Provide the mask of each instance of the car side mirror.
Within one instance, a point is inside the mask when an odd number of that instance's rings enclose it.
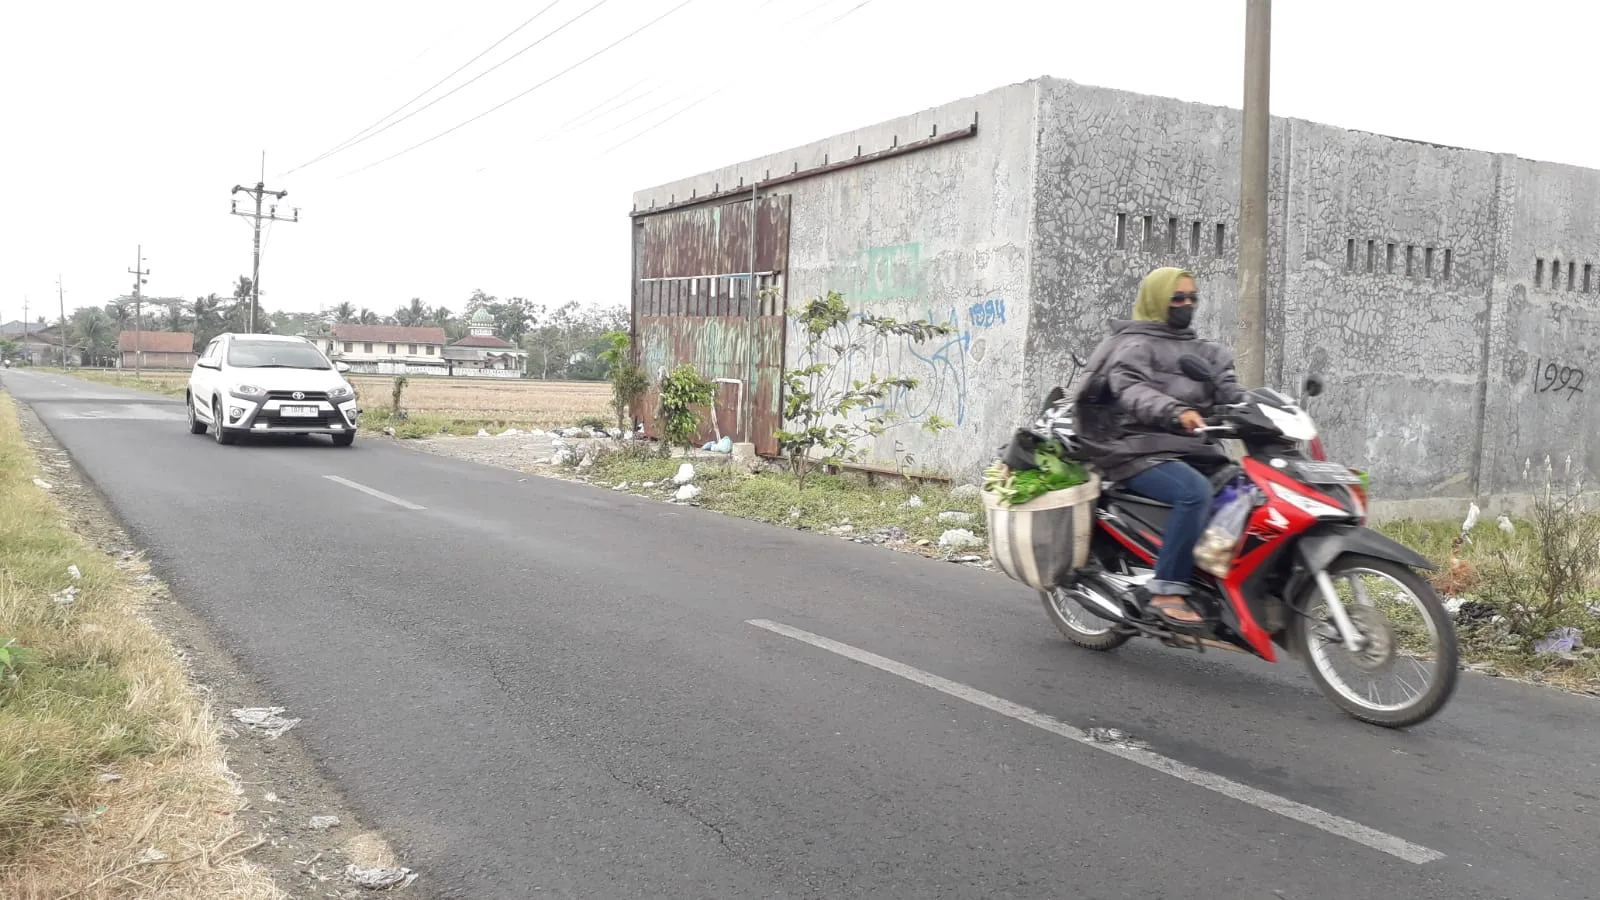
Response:
[[[220,371],[220,365],[203,361],[197,362],[197,367],[207,369]]]
[[[336,370],[341,373],[346,373],[350,371],[350,367],[347,363],[340,361],[334,363],[334,366]]]

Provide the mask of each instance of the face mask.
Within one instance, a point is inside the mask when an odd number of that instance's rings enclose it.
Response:
[[[1167,322],[1173,327],[1179,329],[1187,329],[1191,324],[1195,310],[1195,306],[1169,306]]]

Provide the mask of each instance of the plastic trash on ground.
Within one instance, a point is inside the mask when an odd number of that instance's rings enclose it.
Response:
[[[400,867],[384,867],[362,868],[352,864],[346,867],[344,874],[346,880],[360,887],[370,889],[382,889],[407,886],[418,877],[411,869]]]
[[[276,739],[299,723],[301,718],[286,718],[279,715],[286,710],[282,707],[271,707],[269,708],[245,708],[235,709],[230,712],[231,717],[242,724],[272,739]]]
[[[685,485],[694,479],[696,473],[693,465],[688,463],[683,463],[676,474],[673,479],[674,483],[680,485]]]
[[[1570,653],[1583,648],[1583,639],[1582,632],[1577,628],[1568,626],[1552,630],[1543,638],[1534,643],[1533,649],[1536,654],[1549,654]]]

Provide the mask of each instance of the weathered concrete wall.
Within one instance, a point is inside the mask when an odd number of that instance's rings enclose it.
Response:
[[[811,164],[965,125],[980,113],[978,137],[783,187],[793,193],[788,306],[835,288],[860,307],[897,318],[929,317],[958,327],[957,338],[918,348],[895,346],[867,363],[879,372],[920,376],[925,386],[893,405],[914,420],[937,414],[960,425],[937,440],[904,431],[875,448],[879,460],[912,452],[919,463],[973,479],[1043,394],[1069,374],[1071,354],[1088,357],[1112,319],[1128,317],[1140,278],[1158,265],[1180,265],[1196,273],[1202,295],[1200,333],[1234,345],[1241,112],[1045,78],[639,194],[640,205]],[[1271,121],[1267,369],[1270,382],[1293,392],[1310,372],[1324,378],[1328,392],[1309,403],[1333,457],[1371,471],[1379,514],[1457,515],[1469,499],[1518,509],[1549,454],[1559,475],[1567,460],[1600,479],[1600,364],[1590,365],[1600,350],[1600,172],[1369,134],[1299,120]],[[791,329],[788,365],[796,365],[797,337]]]
[[[1600,171],[1501,157],[1501,208],[1504,219],[1492,306],[1481,461],[1483,493],[1502,496],[1513,504],[1543,485],[1545,456],[1550,456],[1557,479],[1563,477],[1567,457],[1587,475],[1591,489],[1600,474],[1600,385],[1594,380],[1600,370],[1600,222]]]
[[[1028,257],[1036,87],[1016,85],[636,194],[639,208],[727,186],[840,160],[928,137],[936,129],[945,135],[979,120],[975,136],[773,188],[791,195],[789,269],[785,277],[789,310],[836,289],[855,310],[905,320],[925,318],[954,327],[956,333],[919,344],[900,339],[848,360],[841,375],[858,378],[870,372],[919,378],[920,386],[885,405],[909,424],[891,429],[869,451],[875,464],[975,477],[1020,421],[1022,372],[1029,306]],[[800,328],[790,322],[786,358],[789,369],[805,365]],[[916,426],[936,415],[954,426],[934,437]]]
[[[1069,374],[1071,353],[1086,358],[1105,336],[1110,320],[1130,318],[1140,280],[1154,268],[1174,264],[1194,272],[1202,297],[1195,328],[1206,336],[1230,341],[1236,322],[1240,112],[1047,79],[1041,81],[1036,192],[1037,223],[1033,259],[1034,300],[1028,342],[1028,394],[1040,397]],[[1270,163],[1269,227],[1274,235],[1283,233],[1283,153],[1275,152]],[[1280,297],[1283,271],[1281,240],[1269,242],[1269,297]],[[1286,140],[1283,123],[1274,119],[1270,139],[1276,149]],[[1277,370],[1279,352],[1275,340],[1268,349],[1268,371]]]
[[[1375,495],[1388,502],[1473,496],[1479,398],[1495,242],[1495,160],[1489,155],[1295,121],[1290,124],[1290,191],[1285,232],[1272,235],[1285,247],[1286,277],[1283,292],[1272,298],[1278,311],[1287,387],[1315,371],[1327,383],[1328,393],[1311,403],[1330,455],[1370,471]]]
[[[1600,474],[1600,418],[1579,391],[1600,334],[1600,173],[1276,118],[1271,126],[1267,372],[1275,385],[1292,392],[1312,372],[1324,378],[1328,392],[1310,403],[1332,456],[1372,472],[1375,498],[1392,514],[1453,515],[1471,498],[1517,492],[1524,462],[1551,454]],[[1087,357],[1111,318],[1128,317],[1140,278],[1158,265],[1180,265],[1195,271],[1203,299],[1197,327],[1204,334],[1234,345],[1241,112],[1045,79],[1041,92],[1033,303],[1028,341],[1028,393],[1037,396],[1069,372],[1069,352]],[[1535,286],[1537,257],[1546,260],[1542,286]],[[1560,288],[1550,270],[1561,259]]]

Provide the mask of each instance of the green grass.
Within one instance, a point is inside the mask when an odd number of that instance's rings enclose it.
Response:
[[[59,514],[46,494],[33,484],[34,462],[16,424],[16,408],[8,398],[0,398],[0,644],[22,650],[0,672],[0,865],[15,855],[91,791],[98,769],[128,759],[183,749],[164,723],[165,704],[151,702],[140,681],[148,676],[149,646],[90,626],[117,605],[124,578],[107,559],[60,525]],[[75,600],[67,606],[56,602],[55,595],[73,586],[79,589]],[[72,579],[67,567],[78,565],[82,579]]]
[[[1600,648],[1600,618],[1591,609],[1600,609],[1600,567],[1592,567],[1589,578],[1570,592],[1552,599],[1540,574],[1547,568],[1552,543],[1595,539],[1600,533],[1600,517],[1574,509],[1556,518],[1541,538],[1537,510],[1528,517],[1514,519],[1512,533],[1502,532],[1494,516],[1484,516],[1455,554],[1452,564],[1452,543],[1460,532],[1460,522],[1399,520],[1377,525],[1379,531],[1421,553],[1439,568],[1430,577],[1442,596],[1473,602],[1484,615],[1463,617],[1456,628],[1464,659],[1491,666],[1503,673],[1592,692],[1600,691],[1600,655],[1579,652],[1577,659],[1533,652],[1533,644],[1558,627],[1576,627],[1583,635],[1585,648]]]
[[[908,541],[936,541],[946,530],[963,527],[982,537],[984,533],[981,499],[954,499],[948,487],[926,485],[914,488],[894,481],[873,488],[854,475],[811,475],[804,490],[799,489],[793,476],[786,473],[744,474],[730,470],[714,460],[696,464],[694,484],[704,491],[695,501],[705,508],[757,521],[822,532],[847,523],[853,536],[870,537],[876,529],[900,528]],[[597,484],[607,487],[626,482],[635,493],[669,498],[678,488],[670,481],[684,460],[662,458],[635,451],[602,453],[587,474]],[[971,514],[970,523],[940,522],[937,516],[946,510]],[[921,507],[904,506],[913,494],[923,500]],[[640,488],[642,483],[654,483],[653,488]]]

